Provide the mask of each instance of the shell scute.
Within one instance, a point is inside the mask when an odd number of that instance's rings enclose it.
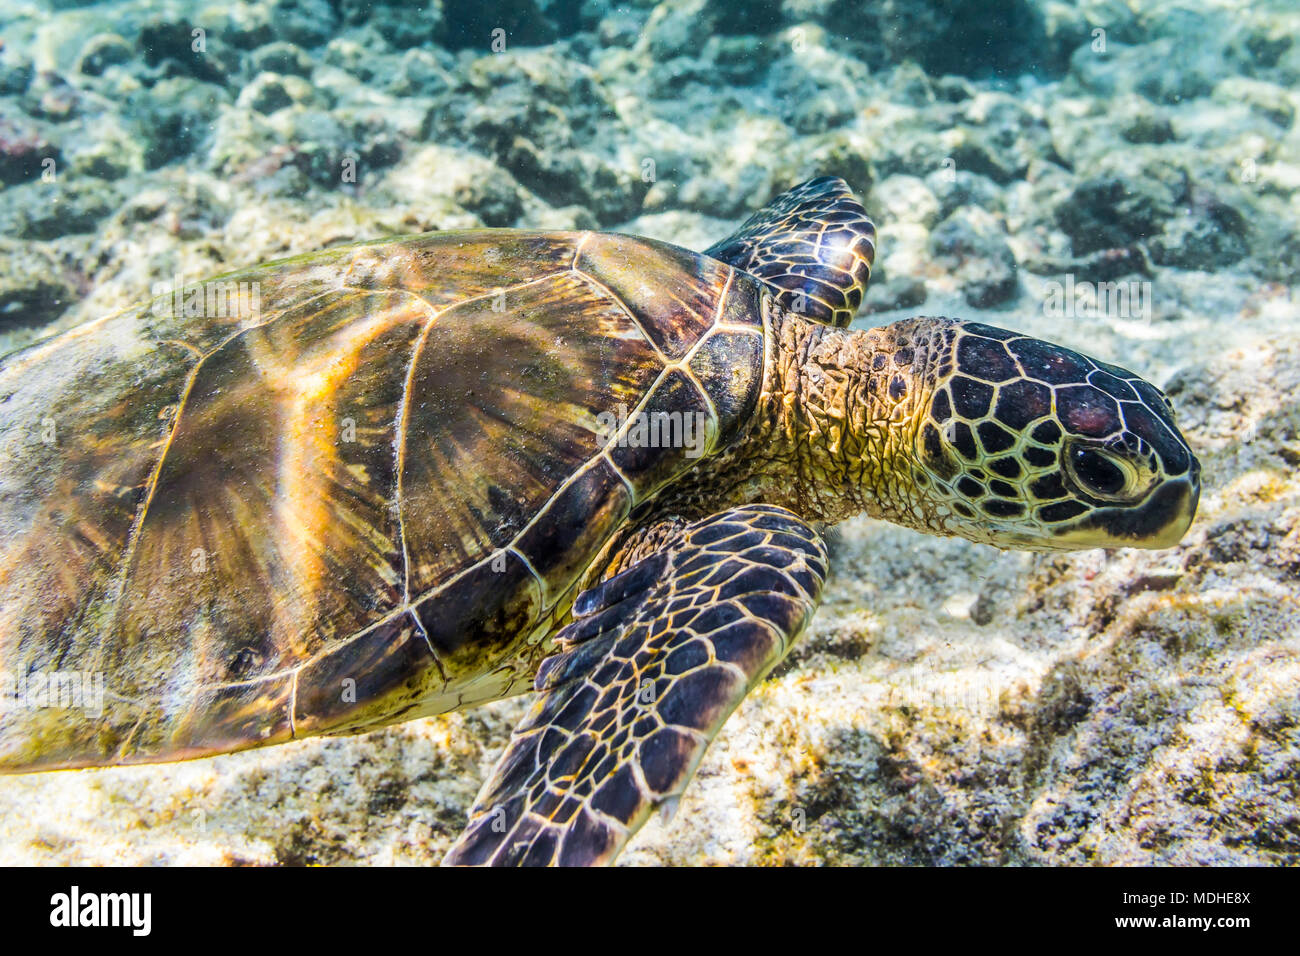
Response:
[[[514,539],[565,482],[600,451],[598,414],[636,405],[663,368],[655,352],[617,303],[570,272],[506,289],[501,299],[475,299],[440,313],[413,361],[401,438],[401,506],[409,559],[409,593],[413,598]]]
[[[606,288],[635,318],[642,329],[669,360],[680,360],[713,325],[718,316],[719,304],[732,270],[721,262],[661,243],[612,234],[594,234],[582,246],[574,263],[578,271]]]

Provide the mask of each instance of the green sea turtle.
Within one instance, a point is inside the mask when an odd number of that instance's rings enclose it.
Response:
[[[820,525],[864,512],[924,531],[1014,548],[1167,547],[1181,539],[1199,500],[1199,468],[1161,392],[1130,372],[1011,331],[945,318],[917,318],[859,332],[844,329],[861,301],[874,254],[874,228],[844,182],[824,177],[788,191],[705,254],[615,233],[448,232],[338,248],[226,276],[11,353],[0,368],[0,667],[7,681],[0,721],[0,768],[9,772],[200,757],[313,735],[353,733],[536,689],[536,701],[485,784],[449,863],[585,864],[611,861],[655,807],[676,800],[726,717],[787,651],[815,611],[828,566]]]

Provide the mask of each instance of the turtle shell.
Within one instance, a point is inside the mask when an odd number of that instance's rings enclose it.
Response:
[[[576,582],[637,505],[733,438],[754,407],[762,376],[763,335],[757,281],[715,260],[660,243],[610,233],[452,232],[341,248],[221,277],[37,344],[0,361],[0,688],[0,770],[189,758],[325,732],[348,732],[499,697],[526,686],[548,635],[568,612]],[[702,426],[703,447],[645,440],[644,423],[676,414]]]

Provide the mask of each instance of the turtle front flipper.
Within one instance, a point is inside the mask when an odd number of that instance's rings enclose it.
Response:
[[[806,625],[818,603],[828,559],[822,537],[789,510],[751,504],[657,534],[664,526],[653,526],[637,540],[661,542],[652,553],[576,598],[573,621],[558,636],[564,650],[543,663],[535,682],[542,695],[517,730],[471,810],[469,826],[443,862],[455,865],[586,865],[610,863],[655,808],[680,796],[711,741],[742,698],[782,657]]]
[[[774,291],[778,301],[784,308],[808,318],[838,327],[848,327],[861,303],[869,280],[875,252],[875,228],[860,202],[841,178],[823,176],[790,189],[756,212],[732,235],[704,251],[707,255],[764,280]]]

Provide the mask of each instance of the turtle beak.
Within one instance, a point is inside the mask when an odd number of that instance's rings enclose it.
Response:
[[[1198,507],[1201,488],[1199,468],[1197,463],[1184,478],[1168,481],[1158,490],[1159,502],[1154,494],[1143,507],[1151,507],[1153,523],[1163,517],[1166,522],[1153,534],[1144,540],[1136,540],[1126,546],[1156,549],[1173,547],[1180,542],[1193,521]]]
[[[1163,480],[1140,504],[1135,505],[1100,508],[1094,511],[1077,526],[1058,535],[1059,543],[1070,548],[1126,548],[1160,549],[1172,547],[1179,543],[1192,523],[1198,507],[1201,488],[1199,462],[1193,457],[1191,466],[1184,475]]]

